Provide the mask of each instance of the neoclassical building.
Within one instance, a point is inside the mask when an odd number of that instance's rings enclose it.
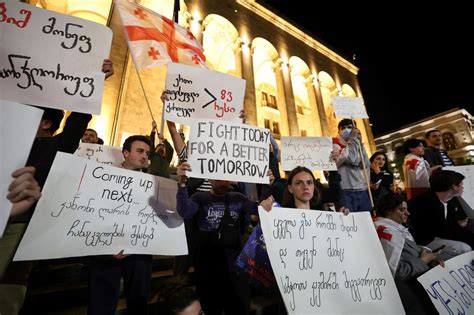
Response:
[[[245,109],[249,123],[270,129],[277,140],[282,136],[336,136],[337,124],[331,100],[331,96],[363,96],[357,79],[358,67],[320,42],[253,0],[180,0],[179,24],[188,29],[201,41],[208,64],[211,69],[246,79]],[[131,134],[149,134],[152,119],[145,102],[144,94],[139,84],[138,75],[130,56],[119,16],[112,0],[26,0],[30,4],[104,24],[111,28],[114,33],[110,56],[115,68],[115,75],[106,81],[101,115],[95,116],[90,126],[98,131],[100,137],[104,139],[106,144],[120,145],[125,137]],[[161,104],[159,98],[164,85],[166,67],[159,67],[139,72],[151,105],[154,118],[159,123],[161,115]],[[168,17],[172,15],[174,0],[136,0],[140,4]],[[358,119],[357,124],[361,131],[369,155],[375,151],[375,144],[368,119]],[[188,127],[182,126],[186,134]]]
[[[386,133],[375,139],[376,146],[377,150],[386,152],[390,160],[395,160],[397,149],[401,148],[403,144],[407,139],[414,138],[424,140],[425,133],[430,130],[437,129],[442,133],[444,147],[450,156],[459,164],[474,164],[474,117],[465,109],[455,108],[412,123],[408,125],[403,126],[398,130]]]

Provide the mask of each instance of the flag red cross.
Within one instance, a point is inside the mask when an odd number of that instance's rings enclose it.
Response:
[[[386,228],[385,226],[381,225],[377,227],[377,233],[380,239],[385,239],[389,241],[391,241],[392,237],[392,234],[391,234],[384,232]]]
[[[158,50],[157,49],[156,51],[154,47],[150,47],[150,51],[149,49],[148,54],[153,60],[157,60],[158,58],[156,57],[160,55],[160,54]]]
[[[142,8],[138,8],[134,10],[134,14],[140,19],[144,20],[147,16],[147,15],[143,10]]]
[[[178,57],[178,48],[184,49],[188,49],[193,51],[204,61],[206,59],[201,50],[197,47],[184,42],[178,40],[175,35],[176,31],[175,29],[174,22],[169,19],[162,17],[163,22],[162,24],[163,32],[161,32],[155,28],[149,28],[138,26],[130,26],[132,25],[125,26],[125,30],[127,33],[130,41],[147,40],[154,40],[166,44],[168,53],[171,58],[172,62],[179,62]]]
[[[413,160],[407,160],[405,163],[405,165],[409,168],[407,169],[416,170],[417,165],[419,164],[419,161],[415,159],[411,159]]]

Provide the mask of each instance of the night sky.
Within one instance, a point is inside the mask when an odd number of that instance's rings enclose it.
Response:
[[[309,1],[268,0],[259,0],[268,8],[283,17],[331,48],[359,67],[359,81],[375,136],[398,129],[404,125],[456,107],[465,108],[473,115],[474,83],[474,50],[467,47],[474,45],[474,22],[472,22],[472,11],[467,8],[467,4],[425,2],[425,6],[416,3],[390,2],[374,2],[367,4],[357,0],[351,3],[331,2],[321,5],[322,1],[311,2],[315,9],[308,10]],[[355,53],[356,59],[351,60]],[[376,13],[369,14],[369,10]]]

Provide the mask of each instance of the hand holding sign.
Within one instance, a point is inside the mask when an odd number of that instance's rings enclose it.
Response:
[[[167,96],[164,108],[164,119],[180,123],[189,124],[192,119],[221,119],[236,122],[240,121],[239,116],[242,109],[245,90],[245,81],[235,77],[214,71],[173,63],[169,63],[168,68],[165,92]]]

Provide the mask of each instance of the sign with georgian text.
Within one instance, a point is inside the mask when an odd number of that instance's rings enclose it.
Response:
[[[268,212],[259,207],[259,215],[266,245],[274,275],[289,314],[404,314],[404,310],[382,248],[369,213],[365,212],[353,213],[346,216],[340,213],[312,210],[274,208]]]
[[[0,237],[2,236],[10,215],[12,204],[7,198],[8,189],[13,179],[11,175],[14,171],[25,166],[34,139],[43,113],[43,110],[31,106],[0,100],[0,147],[6,153],[2,155],[0,169]],[[21,121],[21,127],[18,125]]]
[[[281,162],[284,171],[290,171],[299,166],[303,166],[311,170],[321,170],[326,171],[333,170],[337,170],[337,167],[334,161],[330,160],[330,154],[333,149],[332,139],[328,137],[281,137]]]
[[[363,99],[360,97],[332,96],[332,101],[334,108],[335,116],[338,118],[347,118],[351,119],[362,118],[369,118],[367,114]]]
[[[474,314],[474,250],[461,255],[457,256],[446,261],[444,267],[438,266],[428,271],[417,279],[422,285],[439,313],[440,314]]]
[[[2,99],[23,103],[70,110],[78,112],[100,114],[104,81],[104,75],[101,71],[103,60],[108,58],[112,36],[112,32],[108,27],[86,20],[42,9],[16,1],[8,0],[0,0],[0,94]]]
[[[241,122],[240,113],[243,108],[243,104],[245,92],[245,81],[234,76],[202,68],[194,67],[176,63],[168,63],[165,92],[168,99],[164,105],[164,119],[189,125],[193,119],[217,119],[229,121],[237,123]]]
[[[16,253],[14,260],[32,260],[110,254],[116,254],[123,250],[125,254],[182,255],[188,254],[183,221],[175,209],[177,186],[176,181],[147,174],[137,171],[128,170],[94,162],[66,153],[58,152],[43,189],[41,198]]]
[[[254,183],[258,183],[269,184],[269,179],[267,175],[269,163],[269,149],[270,133],[268,129],[259,128],[249,125],[232,123],[227,121],[213,120],[194,120],[190,128],[190,136],[187,149],[188,155],[188,161],[193,170],[186,174],[190,177],[209,179],[225,180]]]
[[[74,154],[74,155],[89,159],[98,163],[111,165],[121,167],[124,160],[121,148],[112,146],[95,144],[89,143],[80,143],[78,148]]]

